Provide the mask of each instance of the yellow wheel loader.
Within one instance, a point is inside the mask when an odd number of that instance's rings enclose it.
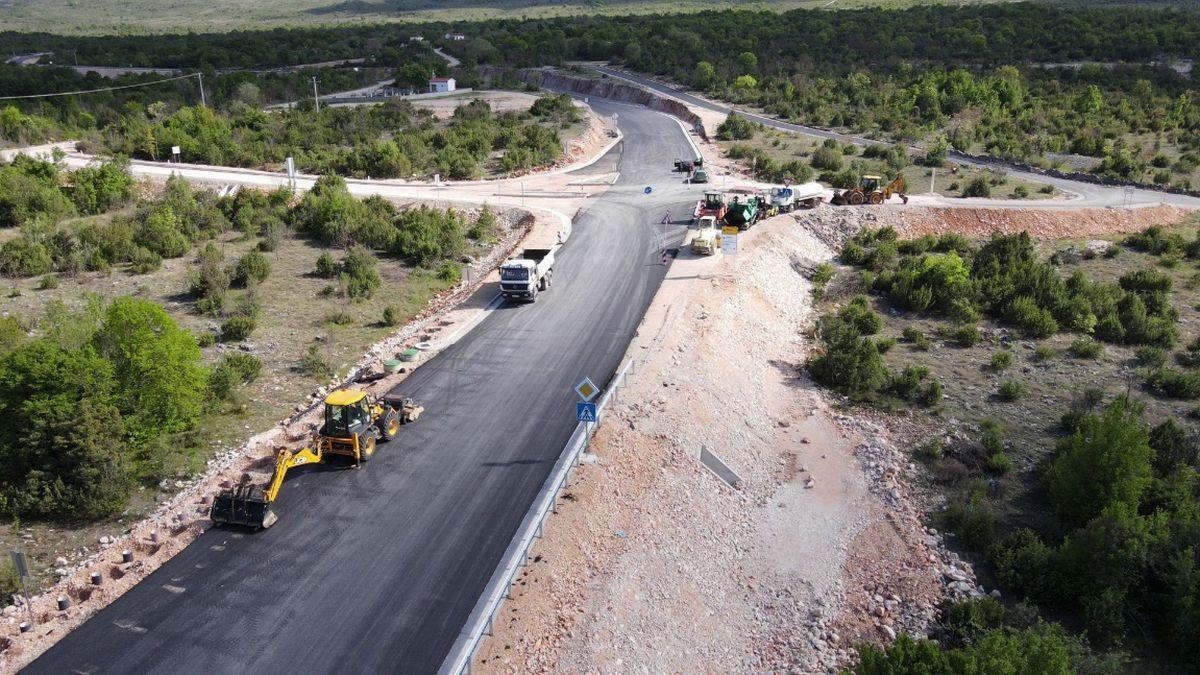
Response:
[[[897,174],[894,180],[884,186],[882,176],[874,175],[862,175],[858,186],[847,190],[835,192],[831,201],[835,205],[846,205],[881,204],[887,201],[895,193],[906,205],[909,198],[903,192],[906,188],[906,183],[902,174]]]
[[[281,449],[277,452],[273,475],[266,485],[254,485],[249,474],[244,474],[237,486],[221,492],[213,500],[210,516],[214,523],[245,526],[257,529],[270,527],[277,519],[271,508],[281,489],[287,472],[294,467],[311,464],[320,464],[337,455],[348,457],[355,468],[370,460],[375,451],[377,440],[389,441],[396,436],[401,425],[416,421],[424,409],[409,398],[389,397],[377,399],[359,390],[340,390],[330,393],[325,400],[325,422],[316,435],[315,449],[307,447],[299,450]]]

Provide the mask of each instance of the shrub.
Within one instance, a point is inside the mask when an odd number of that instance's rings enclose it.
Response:
[[[924,333],[915,327],[910,326],[905,328],[902,332],[902,338],[913,344],[914,348],[923,351],[927,351],[931,349],[932,343]]]
[[[1057,352],[1053,347],[1044,344],[1040,344],[1035,347],[1033,355],[1036,360],[1044,362],[1056,356]]]
[[[325,322],[340,326],[354,325],[354,317],[347,312],[343,311],[338,311],[327,316]]]
[[[329,251],[323,251],[317,260],[316,267],[316,276],[323,278],[334,278],[338,275],[340,268],[333,258]]]
[[[396,220],[396,235],[389,249],[393,253],[405,258],[415,264],[429,266],[439,261],[457,257],[465,248],[464,228],[461,216],[455,210],[443,211],[422,206],[415,209],[408,209],[400,213]]]
[[[161,268],[162,261],[162,257],[156,253],[148,249],[139,246],[134,251],[129,260],[129,271],[133,274],[147,274],[156,271]]]
[[[1160,368],[1151,375],[1148,381],[1151,386],[1157,389],[1170,398],[1189,400],[1200,398],[1200,373],[1184,373],[1164,368]]]
[[[863,318],[863,314],[847,316],[844,309],[837,314],[827,314],[818,322],[818,332],[824,347],[824,352],[810,360],[809,369],[815,381],[853,397],[861,398],[875,391],[885,382],[887,375],[882,358],[874,342],[863,335],[856,320]]]
[[[747,140],[753,137],[760,125],[749,120],[736,113],[730,113],[727,117],[717,128],[717,138],[724,141],[739,140]]]
[[[885,354],[895,346],[896,342],[895,338],[887,337],[889,338],[883,338],[875,340],[878,351],[882,354]]]
[[[1073,341],[1067,350],[1072,356],[1082,359],[1096,359],[1102,355],[1103,351],[1103,345],[1092,338],[1085,337]]]
[[[1165,363],[1166,359],[1166,353],[1162,348],[1153,346],[1144,346],[1136,349],[1134,353],[1137,363],[1141,366],[1153,369],[1161,368]]]
[[[972,325],[958,327],[951,331],[950,336],[954,343],[961,347],[967,348],[977,345],[981,339],[981,335],[976,325]]]
[[[222,324],[220,329],[221,339],[224,342],[233,342],[245,340],[252,334],[256,327],[256,319],[251,316],[234,316],[225,320]]]
[[[260,283],[268,277],[271,270],[270,265],[265,255],[257,250],[251,250],[240,258],[235,267],[232,277],[232,284],[239,287],[245,287],[253,283]]]
[[[1000,386],[997,393],[1000,399],[1008,402],[1019,400],[1024,394],[1024,387],[1020,382],[1013,380],[1005,380]]]
[[[1004,371],[1012,365],[1013,361],[1012,353],[1008,351],[1000,351],[993,354],[989,366],[991,370],[998,372]]]
[[[198,346],[202,348],[210,347],[215,344],[217,336],[214,332],[205,331],[199,334],[196,338]]]
[[[1200,368],[1200,336],[1191,341],[1184,351],[1175,355],[1176,359],[1180,365],[1189,368]]]
[[[382,280],[377,271],[375,256],[366,248],[359,246],[354,246],[347,254],[343,261],[341,277],[348,296],[351,300],[362,300],[369,299],[382,285]]]
[[[446,260],[438,267],[437,274],[438,279],[451,284],[456,284],[461,281],[462,273],[461,267],[453,261]]]
[[[841,170],[843,165],[842,154],[839,150],[832,149],[825,147],[820,147],[815,150],[810,161],[812,167],[818,170],[834,171],[835,172]]]
[[[973,324],[978,322],[981,318],[978,310],[972,302],[964,298],[955,298],[951,302],[947,312],[947,316],[956,323],[965,324]]]
[[[870,306],[869,300],[864,296],[857,296],[838,311],[838,318],[852,325],[856,331],[863,335],[874,335],[883,327],[882,318]]]
[[[1084,416],[1070,437],[1060,443],[1046,473],[1046,481],[1050,500],[1060,521],[1069,526],[1081,526],[1106,509],[1117,508],[1129,513],[1135,512],[1142,493],[1150,483],[1153,452],[1149,445],[1149,435],[1138,420],[1143,408],[1126,397],[1121,395],[1100,414]]]
[[[966,187],[962,189],[961,197],[975,197],[986,198],[991,197],[991,185],[985,176],[978,176],[967,183]]]
[[[998,518],[994,509],[988,501],[982,489],[974,488],[966,495],[952,499],[940,515],[942,522],[960,538],[964,545],[975,551],[987,551],[995,541]]]
[[[208,388],[210,395],[219,400],[231,400],[240,385],[252,383],[259,376],[262,366],[261,361],[253,355],[242,353],[235,353],[223,357],[216,367],[209,373]]]
[[[1050,311],[1039,306],[1033,298],[1026,296],[1019,296],[1012,300],[1004,310],[1003,317],[1006,321],[1020,328],[1031,337],[1047,337],[1058,331],[1059,325]]]
[[[299,370],[306,375],[316,378],[327,378],[333,375],[334,369],[321,354],[317,345],[311,345],[299,361]]]
[[[888,385],[888,390],[897,396],[909,402],[928,407],[934,405],[942,399],[942,385],[936,380],[929,377],[929,369],[922,366],[908,366],[898,375],[892,376],[891,381]]]
[[[1018,185],[1013,188],[1012,195],[1014,198],[1023,199],[1029,197],[1029,191],[1027,187],[1023,185]]]
[[[401,312],[394,306],[390,305],[384,308],[382,321],[385,326],[392,327],[398,325],[401,320]]]
[[[57,288],[59,284],[59,278],[53,274],[48,274],[41,278],[38,285],[38,290],[49,290]]]
[[[1004,475],[1010,472],[1013,466],[1012,461],[1004,452],[999,452],[989,456],[987,463],[987,467],[990,472],[999,475]]]

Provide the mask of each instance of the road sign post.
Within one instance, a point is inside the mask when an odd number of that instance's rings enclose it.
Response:
[[[27,579],[29,575],[29,568],[25,552],[17,550],[10,550],[10,556],[15,572],[18,576],[21,582],[25,603],[29,617],[29,622],[30,626],[34,625],[34,619],[27,584]]]
[[[574,389],[585,403],[590,402],[599,392],[599,388],[586,376],[582,381],[578,383]]]
[[[724,255],[736,255],[738,248],[738,237],[740,230],[734,226],[725,226],[722,231],[721,244],[721,250]]]

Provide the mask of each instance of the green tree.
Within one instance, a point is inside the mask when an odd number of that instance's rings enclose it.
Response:
[[[116,403],[126,419],[128,433],[136,445],[163,434],[180,432],[193,426],[201,412],[207,374],[201,363],[201,353],[192,333],[179,327],[162,308],[151,302],[130,298],[117,298],[107,309],[100,327],[93,341],[98,353],[112,363],[118,387]]]
[[[1069,526],[1079,526],[1106,510],[1121,513],[1135,513],[1141,497],[1151,480],[1154,453],[1149,444],[1149,434],[1140,421],[1142,406],[1121,395],[1099,415],[1089,415],[1080,420],[1073,434],[1061,442],[1046,474],[1047,485],[1051,501],[1060,520]]]

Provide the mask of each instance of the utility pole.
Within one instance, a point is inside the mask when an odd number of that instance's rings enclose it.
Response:
[[[934,190],[936,173],[936,168],[932,168],[931,171],[930,194],[935,194],[935,188]]]
[[[317,80],[316,76],[312,76],[312,80],[314,95],[314,102],[315,110],[319,112],[319,99],[317,85]]]
[[[203,84],[203,77],[202,73],[197,73],[198,78],[199,82],[199,86],[201,101],[203,107],[207,107],[206,103],[206,99]]]

